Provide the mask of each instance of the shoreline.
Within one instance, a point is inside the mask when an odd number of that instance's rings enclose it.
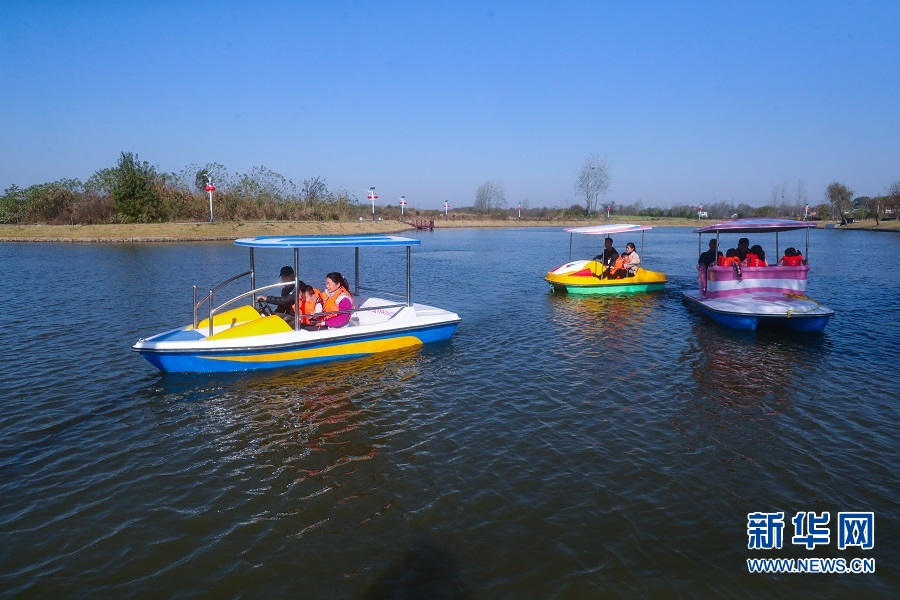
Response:
[[[216,241],[231,241],[240,237],[252,237],[260,235],[342,235],[393,234],[416,229],[411,223],[392,220],[378,221],[290,221],[218,222],[81,225],[0,225],[0,242],[137,243],[158,243]],[[693,228],[699,223],[693,219],[668,218],[629,219],[624,217],[607,220],[567,220],[563,221],[448,219],[439,218],[434,220],[434,229],[554,227],[566,227],[599,225],[611,223],[632,223],[651,226]],[[833,229],[849,230],[900,232],[900,221],[892,220],[875,227],[874,222],[857,222]],[[823,228],[829,222],[820,222],[818,228]]]

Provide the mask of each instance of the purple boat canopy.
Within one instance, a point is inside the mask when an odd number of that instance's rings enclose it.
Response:
[[[733,233],[760,233],[788,231],[802,229],[816,228],[817,224],[813,222],[773,218],[743,218],[717,223],[694,229],[694,233],[718,233],[722,232]]]

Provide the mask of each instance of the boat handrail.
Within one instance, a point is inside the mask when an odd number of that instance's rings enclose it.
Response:
[[[252,270],[239,274],[232,277],[223,282],[218,285],[209,293],[198,301],[195,298],[195,308],[197,308],[201,305],[210,297],[210,293],[214,293],[226,285],[242,277],[253,274]],[[198,286],[194,286],[195,288]]]
[[[272,284],[253,289],[227,301],[217,307],[213,307],[215,291],[221,288],[223,284],[212,290],[198,302],[194,302],[193,317],[193,328],[197,329],[197,313],[200,306],[209,301],[210,310],[209,313],[210,335],[212,334],[212,317],[219,312],[225,307],[248,296],[252,296],[258,292],[285,286],[283,282]],[[193,286],[195,299],[196,295],[197,286]],[[233,281],[236,277],[228,281]],[[246,272],[240,276],[246,275]]]
[[[252,296],[259,292],[283,286],[283,282],[260,287],[241,294],[229,300],[210,310],[209,315],[209,336],[213,335],[213,316],[221,311],[226,307],[247,297]],[[406,308],[408,304],[402,303],[388,304],[369,307],[362,307],[345,310],[329,311],[325,312],[315,313],[316,316],[331,316],[341,314],[349,314],[394,308]],[[206,296],[214,299],[215,290],[213,290]],[[197,329],[196,312],[195,310],[194,325],[194,329]]]
[[[363,291],[372,292],[377,294],[391,297],[402,298],[406,299],[406,295],[400,293],[381,290],[374,288],[367,287],[363,286],[359,286],[359,290]]]
[[[353,309],[341,310],[316,313],[313,315],[305,315],[308,316],[313,316],[318,317],[323,316],[343,314],[351,314],[359,312],[364,312],[380,310],[388,308],[406,308],[407,304],[390,304],[388,305],[382,305],[367,307],[351,308]]]

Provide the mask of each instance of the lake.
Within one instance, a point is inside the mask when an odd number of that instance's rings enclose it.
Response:
[[[696,285],[697,236],[686,229],[662,228],[646,232],[644,264],[669,275],[666,291],[627,297],[578,298],[552,295],[542,276],[569,259],[569,235],[552,227],[414,232],[423,244],[413,249],[413,300],[457,311],[463,321],[451,340],[414,350],[300,369],[209,376],[161,374],[129,348],[138,339],[190,321],[191,284],[204,289],[248,268],[247,251],[230,243],[126,244],[0,244],[6,305],[0,325],[0,390],[0,597],[594,598],[599,597],[893,597],[899,585],[897,350],[900,346],[900,238],[897,234],[824,230],[811,232],[809,296],[837,311],[823,335],[727,331],[688,311],[679,294]],[[747,558],[875,558],[875,574],[749,574]],[[405,275],[402,250],[361,250],[362,282],[402,290]],[[839,512],[874,512],[875,547],[838,549],[835,522]],[[748,513],[785,512],[783,550],[748,550]],[[301,278],[320,287],[326,271],[339,270],[352,280],[353,250],[301,252]],[[796,512],[830,513],[831,542],[809,550],[791,541]],[[292,253],[258,252],[258,285],[276,282],[280,266],[293,263]],[[572,258],[591,258],[603,240],[578,235]],[[787,233],[779,245],[803,247],[804,233]],[[773,237],[749,237],[774,257]],[[642,241],[614,235],[616,248]]]

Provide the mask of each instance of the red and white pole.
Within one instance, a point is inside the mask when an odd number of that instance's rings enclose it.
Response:
[[[375,187],[370,187],[368,191],[368,199],[370,199],[372,203],[372,217],[373,223],[375,220],[375,201],[378,197],[375,191]]]
[[[213,215],[213,193],[216,189],[214,185],[212,185],[211,179],[207,175],[208,184],[205,188],[209,195],[210,220],[211,224],[214,220]]]

